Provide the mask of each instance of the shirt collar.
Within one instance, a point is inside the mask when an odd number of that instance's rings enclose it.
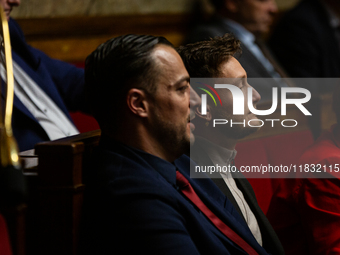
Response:
[[[237,152],[236,150],[230,150],[213,143],[206,139],[202,137],[196,136],[197,141],[198,141],[204,146],[202,146],[214,164],[219,164],[220,166],[222,162],[226,165],[230,165],[233,161],[236,156]]]

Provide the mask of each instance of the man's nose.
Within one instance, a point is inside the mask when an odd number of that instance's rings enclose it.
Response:
[[[278,8],[275,0],[271,0],[273,1],[270,1],[268,9],[269,9],[270,13],[275,14],[278,12]]]
[[[261,99],[261,95],[257,92],[257,89],[256,91],[253,87],[252,90],[253,90],[252,93],[253,91],[252,95],[253,99],[252,97],[253,101],[253,105],[254,104],[258,103]]]
[[[16,6],[20,5],[20,0],[7,0],[8,4],[12,6]]]
[[[191,86],[190,88],[190,107],[193,108],[199,106],[201,103],[201,99],[198,95],[194,89],[193,90]]]

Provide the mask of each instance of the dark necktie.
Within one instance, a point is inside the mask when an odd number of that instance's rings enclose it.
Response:
[[[340,48],[340,25],[336,25],[338,26],[334,27],[334,32],[337,42]]]
[[[283,87],[287,86],[290,87],[295,87],[295,85],[293,81],[289,78],[286,72],[281,66],[270,51],[268,47],[265,44],[265,43],[260,40],[255,40],[255,42],[259,47],[264,55],[272,65],[273,66],[275,71],[280,75],[282,79],[281,82],[281,86]]]
[[[268,48],[265,44],[265,43],[260,40],[256,39],[255,42],[261,50],[263,54],[268,60],[272,65],[277,73],[282,77],[280,78],[287,78],[288,76],[281,66],[278,63],[274,58],[272,54]]]
[[[201,211],[219,230],[227,237],[241,248],[248,254],[253,255],[257,255],[258,253],[245,241],[236,233],[216,216],[201,200],[196,193],[192,187],[187,179],[178,171],[176,171],[176,178],[177,184],[184,195],[201,210]]]

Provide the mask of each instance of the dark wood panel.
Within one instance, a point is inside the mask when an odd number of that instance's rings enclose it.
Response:
[[[180,45],[188,29],[192,17],[188,14],[153,14],[151,15],[130,15],[118,16],[96,17],[81,17],[26,19],[18,19],[17,21],[23,30],[29,44],[45,52],[51,57],[71,62],[77,62],[84,61],[87,55],[93,51],[98,45],[113,37],[128,33],[139,34],[148,34],[165,36],[168,39],[176,46]]]
[[[27,203],[26,218],[24,229],[24,236],[27,246],[24,253],[14,253],[20,255],[22,254],[33,255],[57,254],[74,255],[78,254],[78,244],[80,233],[80,227],[85,185],[83,181],[83,171],[89,164],[89,160],[94,148],[98,145],[100,136],[100,130],[97,130],[62,139],[48,142],[40,143],[35,146],[35,151],[39,158],[39,164],[36,170],[36,175],[29,175],[32,179],[28,182],[35,185],[29,185],[29,197]],[[22,229],[13,229],[17,234]],[[16,223],[19,220],[16,216]],[[31,168],[27,171],[33,171]]]
[[[34,47],[41,50],[51,57],[62,60],[68,62],[83,62],[88,55],[94,50],[102,43],[113,37],[121,35],[122,34],[110,34],[112,35],[95,36],[91,37],[73,38],[50,38],[43,39],[33,40],[35,39],[27,40],[29,44]],[[171,34],[153,34],[156,35],[160,35],[165,37],[172,43],[176,46],[179,46],[182,42],[184,38],[184,34],[175,33]]]
[[[25,34],[28,39],[47,38],[51,38],[51,36],[60,37],[69,37],[90,36],[108,34],[143,33],[161,34],[176,31],[181,32],[185,32],[189,23],[190,17],[189,15],[178,15],[172,14],[154,15],[134,15],[118,16],[96,17],[67,17],[67,18],[19,19],[17,21],[22,28]]]

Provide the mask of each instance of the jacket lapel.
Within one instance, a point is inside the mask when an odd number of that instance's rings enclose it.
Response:
[[[220,174],[221,173],[213,173],[211,174],[207,174],[212,181],[230,201],[241,216],[243,217],[243,215],[236,201],[229,188]],[[193,161],[199,166],[212,166],[213,164],[209,156],[205,153],[203,148],[198,139],[191,150],[191,151],[190,155]]]
[[[263,247],[269,252],[273,254],[284,254],[284,250],[274,230],[262,210],[259,206],[257,202],[255,194],[249,181],[245,178],[239,178],[242,176],[236,176],[239,177],[234,179],[238,187],[242,192],[249,206],[253,213],[256,218],[259,225],[262,237],[263,243]]]

